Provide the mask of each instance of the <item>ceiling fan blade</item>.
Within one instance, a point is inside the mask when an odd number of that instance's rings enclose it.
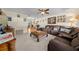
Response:
[[[45,11],[49,11],[49,9],[45,9]]]
[[[43,11],[43,9],[38,9],[39,11]]]
[[[45,13],[48,14],[50,13],[46,11]]]

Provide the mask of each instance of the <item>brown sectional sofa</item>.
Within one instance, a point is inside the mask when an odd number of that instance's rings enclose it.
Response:
[[[46,31],[48,33],[52,35],[55,35],[56,37],[57,38],[53,39],[50,40],[47,48],[48,48],[48,51],[78,51],[79,49],[79,34],[78,36],[79,31],[78,33],[75,29],[77,28],[72,28],[74,27],[70,28],[62,26],[54,25],[47,25],[46,27],[42,29],[42,31]]]

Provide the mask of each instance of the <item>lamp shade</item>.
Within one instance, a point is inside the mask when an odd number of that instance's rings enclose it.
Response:
[[[79,20],[79,15],[76,15],[75,18]]]
[[[71,21],[69,22],[74,22],[76,20],[73,18],[69,20]]]

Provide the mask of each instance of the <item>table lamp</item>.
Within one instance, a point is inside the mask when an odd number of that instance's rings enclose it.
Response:
[[[73,18],[69,20],[70,26],[71,27],[77,26],[76,25],[77,20],[74,18]]]

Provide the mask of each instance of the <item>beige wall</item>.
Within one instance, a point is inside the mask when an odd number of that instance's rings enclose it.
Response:
[[[7,17],[5,14],[1,14],[3,15],[0,15],[0,24],[3,24],[5,27],[7,24],[7,20],[8,22]]]

